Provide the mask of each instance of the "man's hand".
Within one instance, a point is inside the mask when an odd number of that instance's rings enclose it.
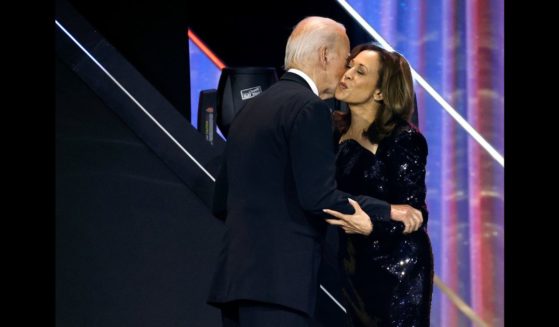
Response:
[[[391,219],[393,220],[402,222],[405,225],[404,234],[410,233],[418,230],[421,226],[423,221],[423,217],[422,212],[406,204],[394,205],[393,203],[391,206]]]
[[[350,204],[354,207],[355,213],[351,215],[342,214],[340,212],[328,209],[323,209],[323,211],[340,219],[325,219],[329,224],[338,226],[342,228],[347,234],[357,234],[368,235],[372,232],[373,226],[370,218],[367,213],[363,211],[357,202],[353,200],[348,198]]]

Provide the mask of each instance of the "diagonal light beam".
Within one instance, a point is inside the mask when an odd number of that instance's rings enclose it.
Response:
[[[125,87],[121,85],[115,77],[87,50],[64,26],[55,19],[55,23],[88,57],[111,79],[133,102],[156,124],[179,148],[183,152],[215,183],[215,178],[183,147],[173,136],[173,135],[162,126],[157,119],[150,114],[143,106]]]

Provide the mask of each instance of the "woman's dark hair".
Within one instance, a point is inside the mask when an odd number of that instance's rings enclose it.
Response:
[[[383,95],[383,100],[380,101],[380,106],[374,121],[363,134],[373,143],[378,143],[392,132],[395,127],[400,123],[409,121],[414,109],[414,105],[413,98],[414,94],[411,70],[407,61],[402,55],[396,52],[389,51],[376,44],[367,43],[359,45],[353,48],[347,60],[348,63],[362,51],[371,50],[377,52],[380,58],[380,67],[377,85],[372,87],[380,89]],[[349,128],[351,121],[351,114],[348,110],[348,113],[334,112],[334,122],[341,134],[345,133]]]

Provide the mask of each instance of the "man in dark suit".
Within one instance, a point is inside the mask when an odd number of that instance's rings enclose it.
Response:
[[[296,26],[287,42],[284,67],[288,70],[277,83],[247,103],[232,123],[229,131],[223,167],[216,183],[214,214],[224,217],[227,230],[208,302],[221,308],[224,326],[311,326],[318,288],[317,274],[321,255],[321,245],[327,225],[324,219],[333,218],[322,211],[327,208],[346,213],[345,218],[359,234],[369,235],[373,228],[370,217],[374,215],[387,220],[392,218],[418,228],[422,220],[421,212],[406,205],[391,205],[383,201],[364,196],[353,197],[360,204],[348,202],[350,195],[337,190],[335,178],[335,155],[333,146],[330,109],[322,100],[332,97],[345,68],[345,61],[349,52],[349,40],[342,25],[328,18],[308,17]]]

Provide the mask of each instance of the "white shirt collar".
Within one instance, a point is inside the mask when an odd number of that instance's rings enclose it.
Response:
[[[319,95],[317,86],[316,85],[314,81],[306,74],[302,71],[294,68],[292,68],[287,71],[288,72],[293,73],[298,75],[304,79],[309,85],[314,93],[318,96]]]

